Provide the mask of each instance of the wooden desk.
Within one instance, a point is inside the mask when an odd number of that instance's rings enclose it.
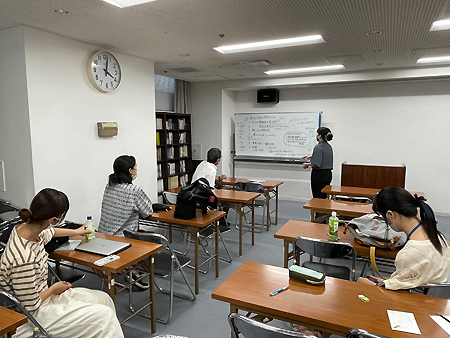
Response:
[[[0,307],[0,336],[7,335],[7,337],[12,337],[18,327],[28,322],[28,320],[26,316],[22,314],[6,308],[1,306]]]
[[[289,246],[295,238],[302,236],[305,237],[325,240],[329,240],[328,231],[329,229],[327,224],[322,224],[290,220],[274,234],[274,238],[282,239],[284,243],[284,267],[287,268],[289,259],[292,258],[292,253],[289,252]],[[338,227],[338,236],[341,242],[350,243],[355,248],[358,256],[366,258],[370,257],[369,247],[361,245],[361,244],[354,240],[354,236],[348,232],[344,234],[344,227]],[[397,254],[400,249],[394,250],[386,250],[378,249],[376,252],[376,257],[390,260],[394,260]]]
[[[183,231],[187,231],[194,240],[195,246],[195,260],[194,264],[195,268],[195,293],[199,295],[199,272],[200,266],[208,262],[210,259],[215,258],[216,278],[219,278],[219,267],[218,244],[218,220],[223,217],[227,213],[220,211],[209,210],[206,214],[202,214],[201,210],[197,209],[196,217],[189,220],[178,219],[174,218],[174,214],[175,208],[170,209],[172,210],[162,212],[154,213],[146,219],[156,222],[160,222],[160,226],[168,225],[170,230],[174,226],[179,228]],[[200,264],[199,263],[198,251],[200,242],[199,237],[199,233],[201,229],[213,223],[215,235],[215,254]]]
[[[328,198],[332,196],[338,195],[342,195],[354,197],[366,197],[372,199],[374,195],[378,193],[381,189],[376,188],[372,188],[352,187],[346,186],[328,185],[321,189],[322,193],[326,193]],[[415,192],[411,191],[411,194],[417,194],[418,196],[422,196],[426,199],[426,195],[422,192]]]
[[[429,316],[436,314],[450,315],[450,304],[449,300],[399,291],[389,291],[380,287],[328,277],[324,286],[316,286],[289,281],[288,269],[260,264],[246,261],[212,293],[212,298],[229,303],[231,312],[242,310],[261,314],[281,320],[305,325],[344,336],[352,328],[360,328],[379,335],[396,338],[417,338],[417,335],[391,330],[387,313],[387,309],[396,311],[413,312],[423,337],[443,338],[449,336]],[[289,288],[275,296],[269,296],[269,293],[285,286]],[[366,304],[358,299],[359,293],[366,296],[371,300]]]
[[[243,234],[251,231],[252,235],[252,245],[254,245],[254,200],[262,194],[256,193],[230,190],[214,189],[214,193],[217,197],[219,201],[219,204],[224,205],[235,210],[239,217],[239,255],[242,256],[242,238]],[[249,208],[252,215],[252,223],[251,228],[243,232],[242,219],[247,212],[245,212],[245,207]],[[178,194],[181,188],[180,187],[168,190],[170,192]]]
[[[266,199],[267,203],[267,232],[271,223],[270,215],[275,212],[275,222],[272,224],[277,225],[278,223],[278,202],[279,196],[278,191],[278,187],[283,184],[283,181],[275,180],[266,180],[263,182],[255,182],[261,184],[264,188],[264,195]],[[251,179],[241,178],[228,177],[223,180],[216,180],[216,185],[223,185],[236,186],[236,182],[252,182]],[[275,197],[275,209],[270,212],[270,200]]]
[[[58,264],[62,260],[66,260],[84,266],[91,268],[94,272],[108,287],[108,293],[114,301],[116,293],[123,291],[132,285],[126,285],[118,290],[115,285],[115,279],[128,273],[129,271],[138,267],[145,271],[144,276],[149,276],[149,282],[150,302],[120,323],[122,324],[141,311],[148,306],[150,306],[151,318],[151,329],[152,333],[156,333],[156,323],[154,297],[154,284],[153,261],[152,256],[161,249],[163,245],[141,241],[128,238],[110,235],[97,232],[95,236],[101,238],[117,241],[131,243],[131,247],[117,254],[121,258],[103,266],[98,266],[93,263],[102,257],[98,255],[88,253],[74,250],[54,251],[50,255]],[[79,269],[89,273],[93,271]]]
[[[318,212],[321,213],[327,213],[331,214],[332,211],[336,211],[337,215],[355,217],[359,217],[372,212],[372,204],[367,204],[354,202],[338,201],[327,199],[313,198],[305,204],[303,208],[311,210],[311,222],[315,221],[314,213]]]

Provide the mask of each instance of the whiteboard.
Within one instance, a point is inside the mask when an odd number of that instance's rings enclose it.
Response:
[[[313,148],[317,143],[316,139],[317,131],[320,125],[321,117],[321,113],[297,112],[290,113],[237,113],[235,116],[235,156],[263,157],[270,158],[287,158],[298,159],[306,155],[311,155]]]

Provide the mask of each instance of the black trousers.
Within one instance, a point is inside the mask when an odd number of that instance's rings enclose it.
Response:
[[[332,173],[331,169],[312,169],[311,176],[311,187],[312,193],[314,198],[319,198],[326,199],[327,195],[326,193],[322,193],[321,191],[325,186],[330,184],[332,179]]]

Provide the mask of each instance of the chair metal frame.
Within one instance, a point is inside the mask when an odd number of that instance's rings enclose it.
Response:
[[[374,334],[369,332],[365,330],[359,329],[352,329],[346,334],[346,338],[387,338],[387,337]]]
[[[123,231],[125,237],[144,241],[161,243],[166,250],[161,251],[154,255],[155,263],[157,265],[158,255],[169,255],[171,260],[170,273],[158,276],[163,278],[170,277],[170,286],[169,290],[160,287],[155,280],[155,285],[161,292],[169,295],[169,313],[167,319],[155,318],[159,322],[165,324],[169,323],[172,317],[173,309],[173,300],[174,296],[192,301],[196,301],[196,296],[182,268],[190,262],[190,259],[181,264],[169,242],[163,235],[157,233],[139,232],[135,232],[128,230]],[[180,272],[190,292],[191,296],[187,296],[180,293],[174,292],[174,274],[179,271]],[[135,311],[133,307],[132,294],[132,289],[130,286],[129,291],[129,308],[134,313]],[[131,281],[132,275],[132,271],[130,270],[128,277]],[[143,314],[137,314],[143,317],[150,318]]]
[[[236,188],[241,191],[252,192],[256,192],[262,195],[255,200],[255,206],[260,207],[257,202],[263,202],[262,206],[263,208],[262,219],[262,223],[255,223],[255,225],[261,225],[261,228],[256,232],[261,233],[266,225],[267,227],[267,231],[272,222],[270,216],[267,220],[267,226],[265,221],[266,217],[266,209],[268,205],[267,200],[265,193],[265,189],[263,185],[259,183],[251,182],[236,182]],[[249,225],[250,223],[245,216],[252,211],[251,209],[243,213],[243,215],[245,220]],[[237,225],[237,214],[236,216],[235,222]]]
[[[313,257],[318,257],[321,261],[323,257],[324,258],[334,259],[345,258],[350,258],[351,260],[352,266],[350,270],[350,280],[355,281],[356,263],[357,256],[356,249],[349,243],[327,241],[313,238],[302,237],[298,237],[292,243],[294,255],[294,264],[301,265],[300,256],[303,253],[308,253],[311,257],[311,262]],[[344,253],[340,253],[336,256],[332,256],[328,253],[316,251],[316,245],[325,246],[340,246]],[[312,243],[313,247],[313,251],[309,251],[305,246],[301,247],[300,243],[303,242]],[[348,250],[347,254],[344,252]]]
[[[240,338],[238,337],[249,338],[289,338],[287,337],[296,338],[316,338],[316,336],[309,335],[299,332],[284,329],[271,326],[267,324],[259,322],[245,316],[241,315],[237,313],[232,313],[228,315],[228,321],[234,338]],[[241,333],[241,331],[245,333]]]

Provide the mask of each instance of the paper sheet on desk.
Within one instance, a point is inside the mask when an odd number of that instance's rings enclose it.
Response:
[[[266,180],[252,179],[248,180],[254,183],[262,183],[266,182]]]
[[[400,311],[386,310],[390,321],[391,329],[393,330],[411,333],[417,334],[421,334],[420,330],[416,321],[413,313],[402,312]]]
[[[54,250],[56,251],[69,250],[73,250],[83,241],[79,240],[68,240],[68,241],[64,243],[56,249]]]
[[[445,331],[450,335],[450,323],[441,317],[437,315],[430,315],[431,318]],[[446,318],[450,320],[450,316],[445,316]]]

